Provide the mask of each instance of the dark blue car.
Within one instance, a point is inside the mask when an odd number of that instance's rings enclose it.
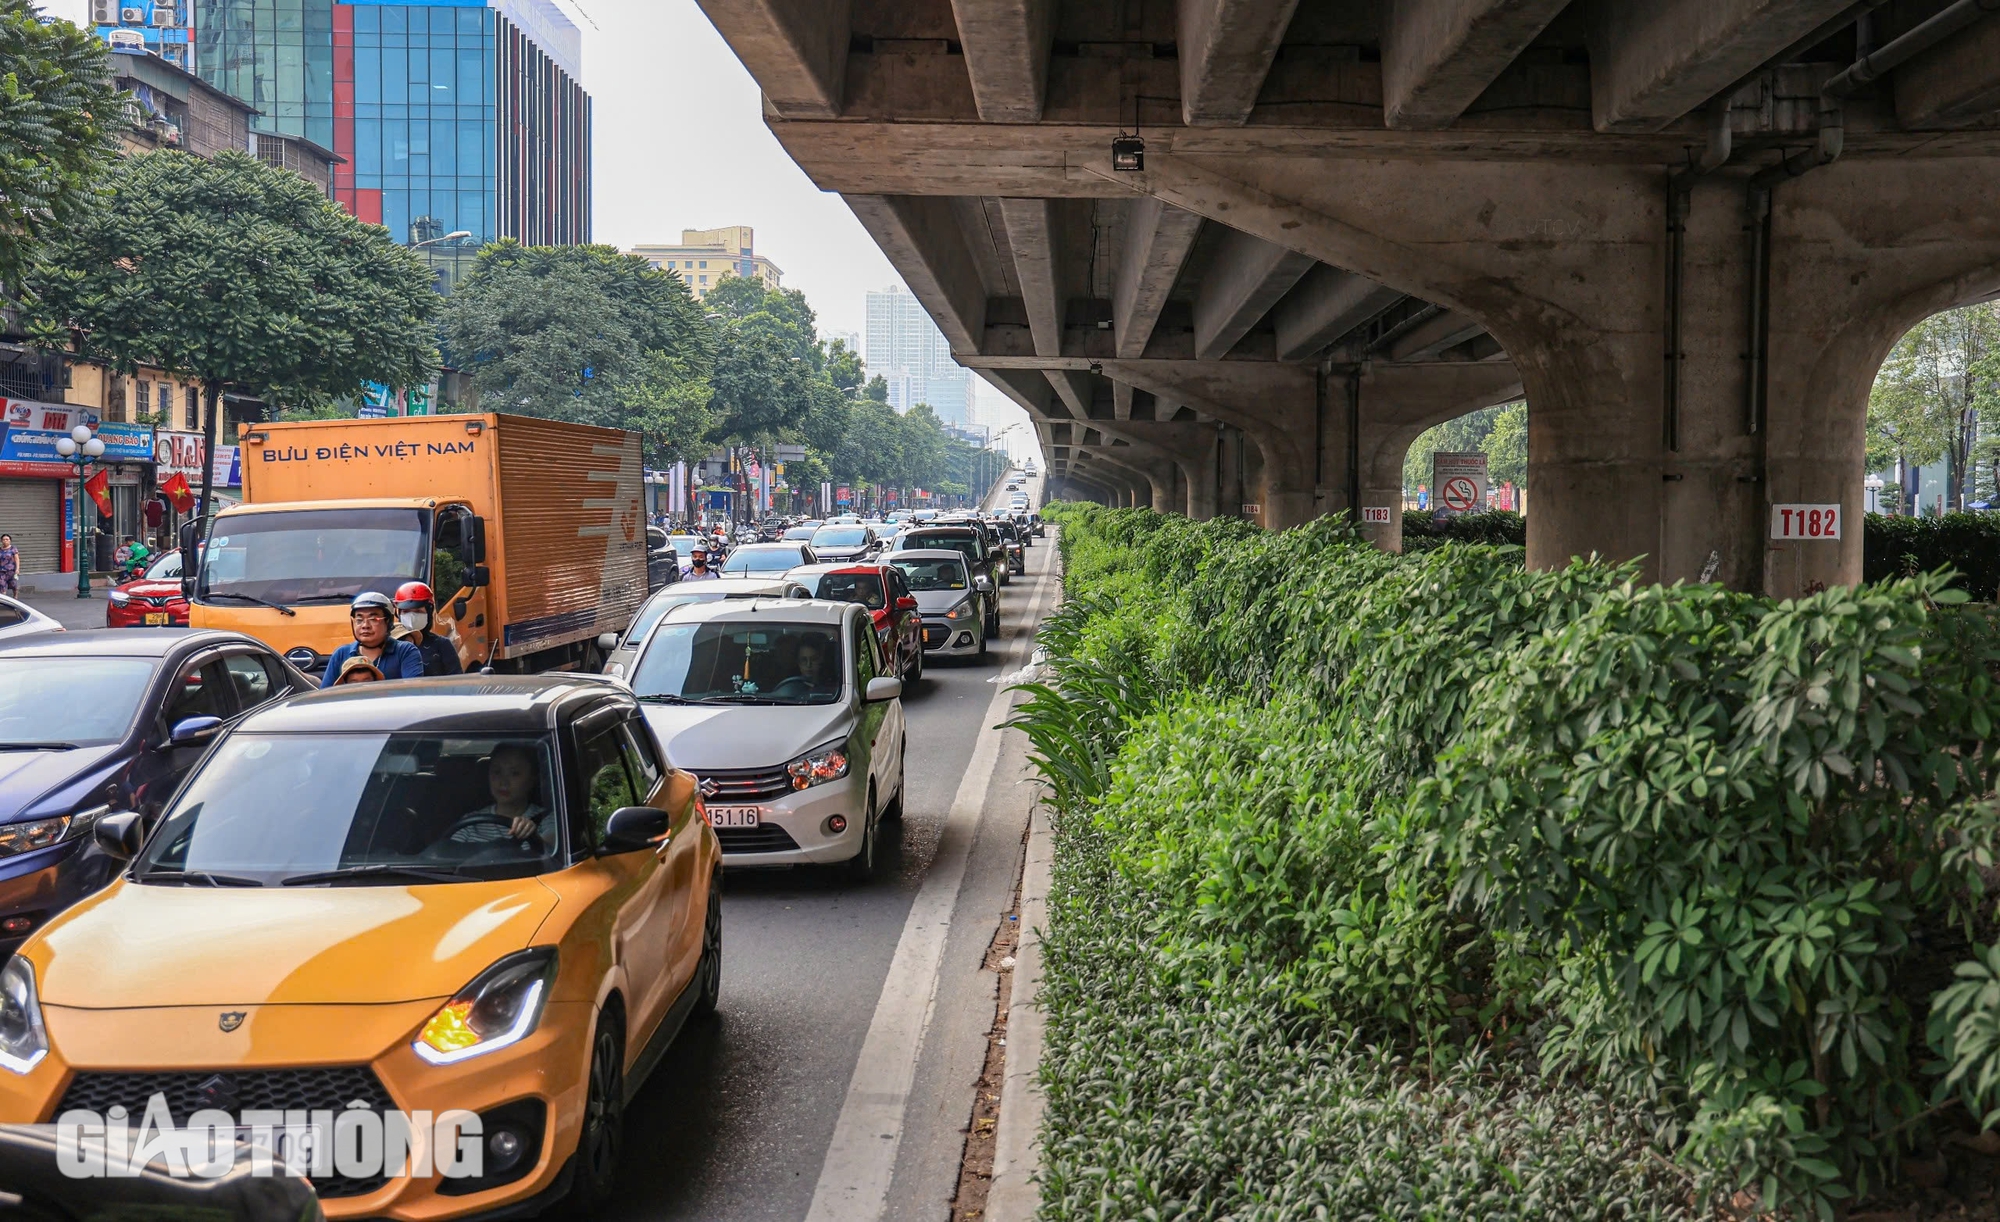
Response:
[[[128,629],[57,633],[0,641],[0,958],[59,911],[107,884],[122,864],[99,852],[89,834],[99,816],[137,810],[149,826],[224,723],[253,707],[314,685],[268,647],[250,637],[228,632],[176,629]]]

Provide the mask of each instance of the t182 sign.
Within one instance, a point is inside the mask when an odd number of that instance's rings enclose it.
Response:
[[[1837,540],[1841,538],[1841,507],[1837,504],[1780,504],[1772,506],[1771,540]]]

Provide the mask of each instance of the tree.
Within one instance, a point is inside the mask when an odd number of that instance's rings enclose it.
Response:
[[[124,104],[113,86],[107,49],[97,38],[68,21],[41,19],[30,0],[0,0],[0,185],[0,286],[15,286],[42,242],[75,224],[92,204],[94,185],[116,154],[115,134],[124,124]]]
[[[221,393],[229,387],[304,406],[359,392],[368,380],[402,387],[427,382],[437,368],[433,321],[439,305],[431,273],[418,256],[391,243],[385,230],[356,221],[301,176],[231,150],[208,160],[169,150],[123,159],[106,174],[106,193],[66,231],[50,240],[45,259],[29,270],[30,330],[47,347],[69,346],[129,374],[146,364],[201,383],[207,406],[204,440],[213,453]],[[210,478],[204,474],[200,512],[210,509]]]
[[[1525,489],[1527,483],[1528,459],[1527,404],[1522,401],[1503,406],[1494,420],[1494,426],[1484,442],[1489,464],[1489,478],[1495,484],[1510,482],[1517,488]]]
[[[1478,452],[1486,449],[1487,441],[1504,409],[1500,407],[1492,407],[1472,412],[1429,428],[1413,442],[1405,458],[1403,481],[1406,489],[1429,485],[1432,478],[1432,455],[1436,452]]]
[[[472,273],[461,283],[444,309],[444,342],[456,366],[469,375],[482,400],[528,415],[657,433],[655,459],[686,452],[694,408],[705,408],[712,370],[715,335],[680,277],[608,246],[530,247],[505,239],[483,249]]]
[[[1950,505],[1963,510],[1972,481],[1969,477],[1982,415],[1992,422],[2000,402],[2000,316],[1991,302],[1935,314],[1907,332],[1885,362],[1871,391],[1867,427],[1867,455],[1870,468],[1878,469],[1900,461],[1906,469],[1945,458]]]

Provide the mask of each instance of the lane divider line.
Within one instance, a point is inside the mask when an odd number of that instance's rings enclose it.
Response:
[[[969,765],[952,803],[933,863],[918,891],[901,934],[826,1153],[805,1222],[873,1222],[884,1214],[902,1139],[910,1093],[935,1006],[942,958],[970,855],[984,812],[1004,733],[999,725],[1018,694],[1001,684],[987,706]],[[1032,599],[1006,657],[1012,660],[1031,651],[1055,565],[1039,576]]]

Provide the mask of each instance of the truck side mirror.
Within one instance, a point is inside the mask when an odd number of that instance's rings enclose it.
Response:
[[[199,532],[202,524],[196,519],[181,524],[178,533],[178,545],[181,556],[181,590],[184,598],[192,598],[198,575],[200,548]]]
[[[490,570],[483,564],[471,566],[464,579],[467,586],[473,588],[482,588],[491,584]]]
[[[484,518],[475,515],[466,518],[461,546],[461,558],[469,569],[484,564],[486,557],[486,535]]]

